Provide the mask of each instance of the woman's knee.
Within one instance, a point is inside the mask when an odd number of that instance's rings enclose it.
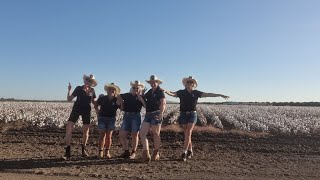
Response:
[[[111,139],[112,137],[112,132],[108,132],[107,130],[106,134],[106,138]]]
[[[140,138],[145,139],[147,136],[148,132],[143,130],[143,132],[142,130],[139,134]]]
[[[88,133],[90,129],[90,126],[88,125],[84,125],[83,127],[83,131],[84,133]]]
[[[187,131],[183,134],[185,134],[185,137],[191,137],[192,133],[191,131]]]
[[[99,137],[101,138],[99,139],[104,139],[106,136],[105,132],[100,132]]]
[[[135,133],[131,133],[132,138],[138,138],[139,136],[139,132]]]
[[[156,131],[152,131],[152,134],[154,138],[160,138],[160,132]]]

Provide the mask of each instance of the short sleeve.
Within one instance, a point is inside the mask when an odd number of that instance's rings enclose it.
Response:
[[[180,90],[176,92],[177,96],[177,97],[181,97],[182,93],[182,90]]]
[[[77,86],[73,92],[72,95],[73,97],[77,97],[79,95],[79,91],[81,87]]]
[[[139,100],[138,102],[139,108],[143,107],[143,103]]]
[[[102,97],[99,97],[97,101],[97,104],[101,106],[102,104]]]
[[[147,101],[147,95],[145,94],[146,95],[141,95],[142,98],[146,101]]]
[[[120,94],[121,97],[124,101],[126,98],[126,94]]]
[[[93,100],[94,99],[97,97],[94,89],[92,89],[93,96]]]
[[[165,94],[162,90],[161,92],[160,90],[159,97],[161,99],[165,98]]]
[[[203,92],[201,91],[195,90],[195,95],[199,98],[201,98],[203,94]]]

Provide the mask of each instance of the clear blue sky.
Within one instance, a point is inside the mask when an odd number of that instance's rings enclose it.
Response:
[[[103,93],[103,85],[107,82],[115,82],[126,92],[129,88],[129,81],[137,79],[144,81],[153,73],[165,81],[164,88],[174,91],[182,88],[181,79],[186,76],[192,75],[199,80],[199,90],[210,92],[223,93],[230,96],[232,101],[320,101],[320,20],[320,0],[269,0],[265,1],[249,0],[162,0],[155,1],[145,0],[97,0],[93,1],[73,0],[0,0],[0,72],[1,80],[0,97],[11,97],[25,99],[65,99],[69,80],[74,86],[82,85],[82,74],[94,73],[100,83],[96,90],[98,94]],[[205,101],[219,101],[222,99],[216,98]]]

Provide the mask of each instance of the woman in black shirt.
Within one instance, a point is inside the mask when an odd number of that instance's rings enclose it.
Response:
[[[121,124],[120,134],[119,134],[123,148],[125,152],[120,156],[121,158],[130,159],[135,159],[139,139],[138,138],[139,133],[141,124],[141,109],[143,106],[146,107],[145,101],[141,95],[142,90],[144,86],[140,81],[130,82],[131,88],[130,93],[122,94],[118,97],[118,102],[121,106],[121,110],[125,112],[124,114],[123,121],[122,126]],[[127,137],[129,133],[131,133],[132,141],[132,150],[131,155],[129,150]]]
[[[192,137],[192,132],[197,121],[197,117],[196,106],[198,102],[198,98],[211,97],[221,97],[227,99],[230,97],[221,94],[207,93],[202,92],[194,89],[198,86],[198,85],[197,81],[191,76],[183,79],[182,82],[185,87],[185,89],[184,90],[180,90],[176,92],[165,91],[165,93],[171,96],[180,98],[180,113],[179,122],[182,126],[184,131],[185,139],[182,156],[182,160],[185,161],[193,156],[192,146],[191,135]]]
[[[82,155],[83,157],[87,157],[88,155],[86,151],[86,145],[88,140],[91,115],[91,103],[95,103],[94,99],[96,98],[95,90],[93,89],[97,84],[97,82],[93,74],[89,76],[85,75],[83,77],[84,84],[85,85],[76,87],[73,93],[71,95],[71,90],[72,88],[70,83],[69,82],[68,90],[67,101],[71,102],[76,96],[78,98],[74,104],[74,105],[66,126],[66,150],[65,154],[63,158],[66,160],[70,159],[71,155],[70,144],[71,146],[72,133],[74,126],[74,125],[78,120],[80,115],[82,117],[83,125],[83,134],[82,151]]]
[[[103,95],[99,97],[95,105],[96,113],[97,111],[98,121],[98,127],[100,132],[99,139],[99,152],[98,157],[100,158],[104,158],[104,154],[107,159],[111,159],[110,150],[112,142],[112,134],[115,129],[116,115],[119,106],[117,103],[117,97],[120,93],[120,88],[113,83],[109,84],[106,84],[104,88],[107,93],[107,96]]]
[[[160,135],[161,128],[163,117],[164,112],[166,107],[166,102],[165,95],[163,91],[160,87],[159,85],[163,82],[155,76],[153,74],[148,81],[147,79],[146,81],[149,85],[150,83],[151,88],[144,96],[144,97],[146,101],[147,108],[146,109],[146,115],[141,127],[140,136],[143,147],[143,157],[142,162],[158,161],[160,160],[160,156],[159,152],[161,140]],[[149,152],[149,143],[147,138],[148,132],[149,134],[150,128],[152,133],[154,142],[154,150],[151,158]]]

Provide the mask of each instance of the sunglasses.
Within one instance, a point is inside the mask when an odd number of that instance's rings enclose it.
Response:
[[[117,91],[115,89],[111,88],[109,88],[108,91]]]
[[[139,87],[132,87],[133,90],[139,89]]]
[[[187,81],[187,84],[194,84],[194,82],[192,81]]]

